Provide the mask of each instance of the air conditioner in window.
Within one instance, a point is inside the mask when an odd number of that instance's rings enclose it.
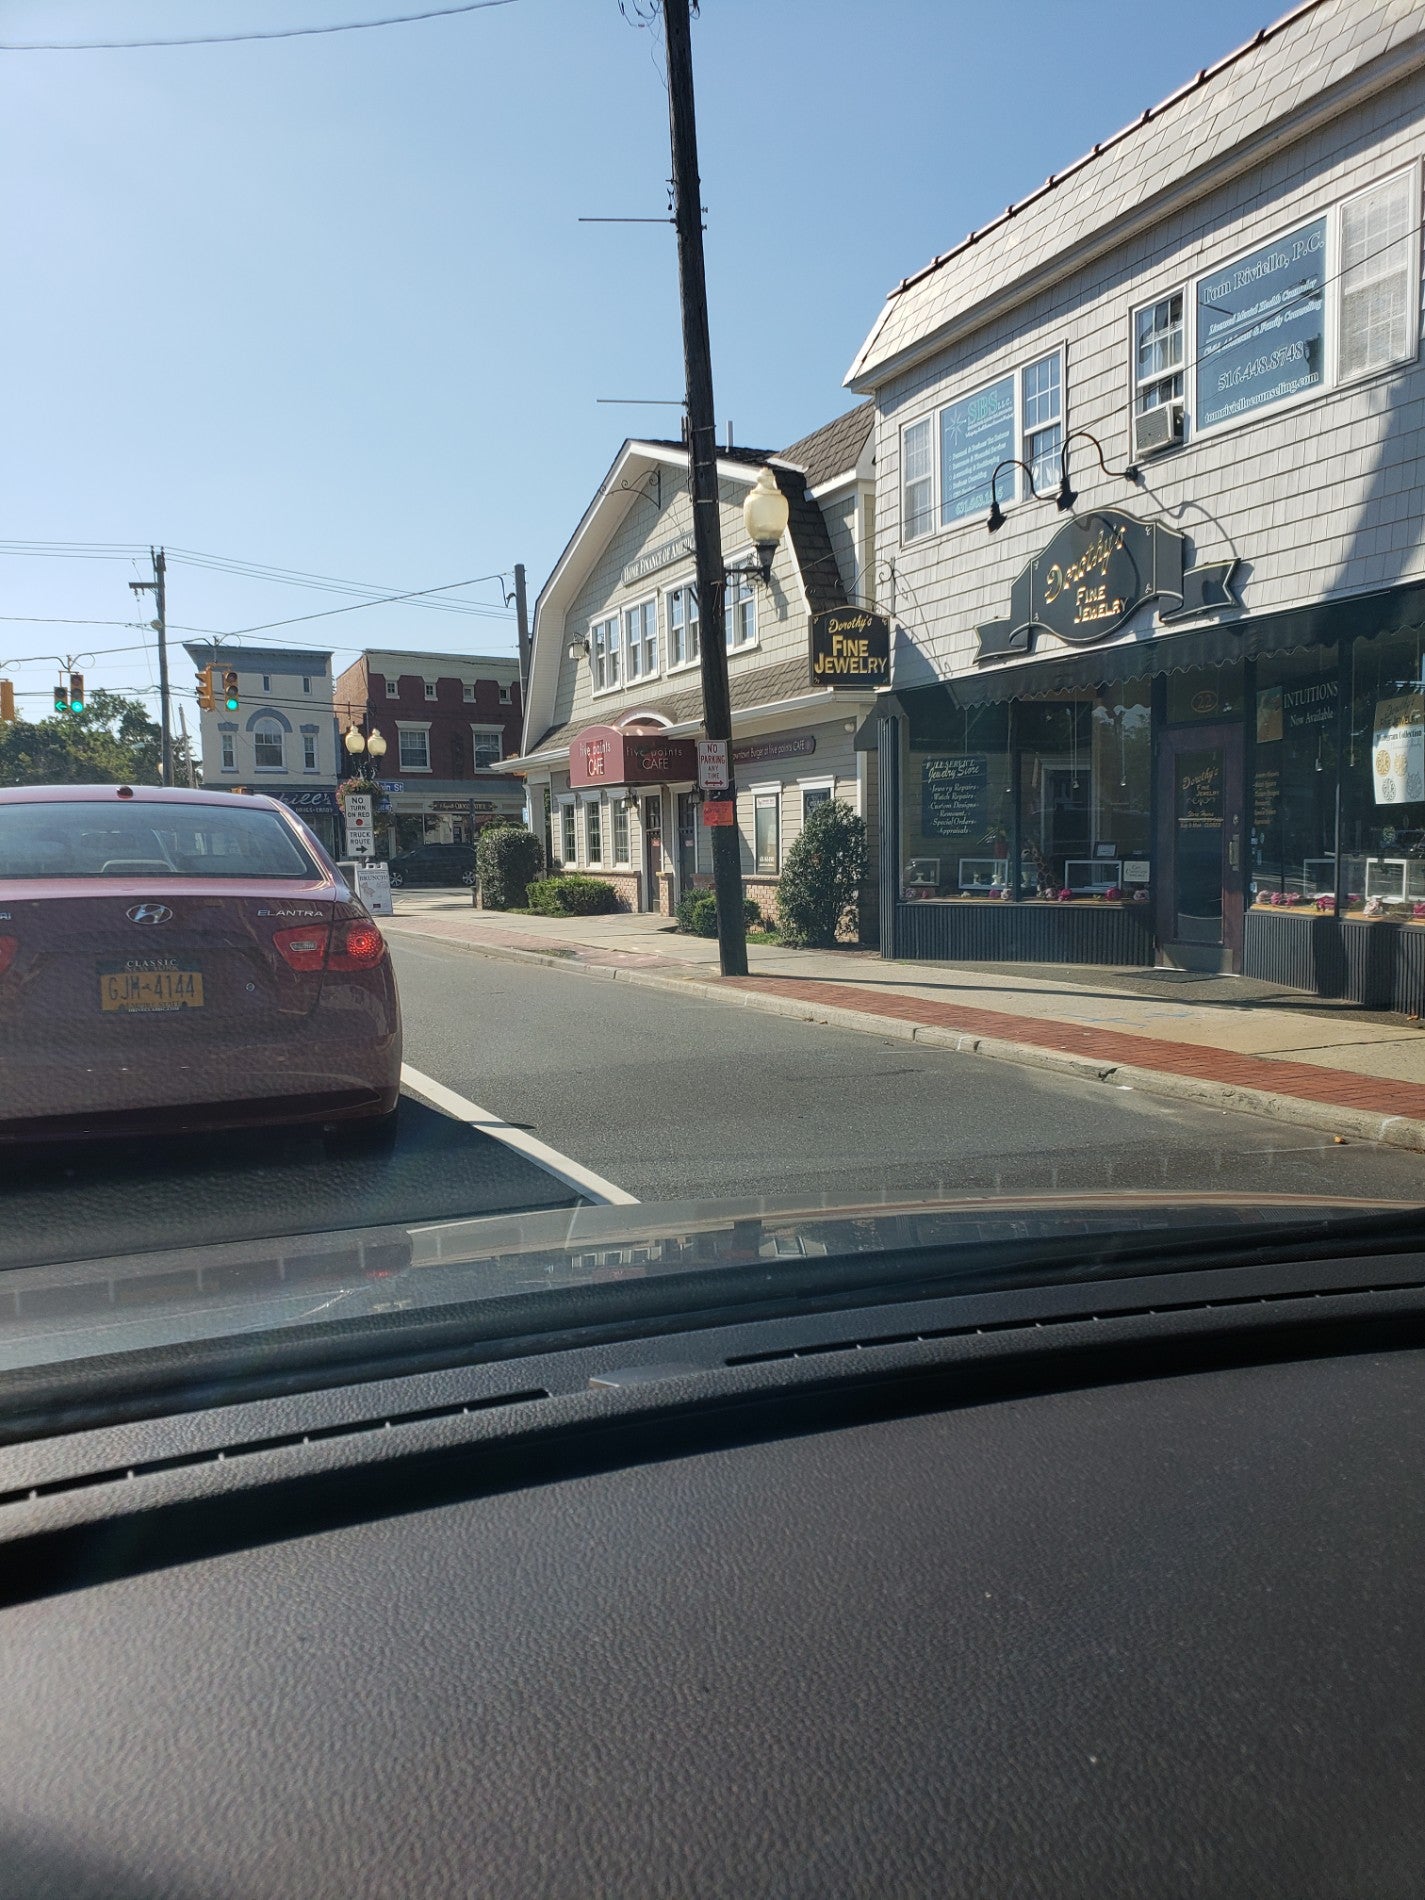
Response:
[[[1184,437],[1184,416],[1183,403],[1179,400],[1171,400],[1140,413],[1134,419],[1134,452],[1137,457],[1151,455],[1181,444]]]

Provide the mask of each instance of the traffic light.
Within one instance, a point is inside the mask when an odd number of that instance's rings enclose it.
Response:
[[[54,687],[53,702],[54,713],[61,714],[67,712],[69,708],[67,689],[62,680]]]
[[[7,679],[0,679],[0,721],[14,722],[16,718],[15,696],[13,683]]]
[[[69,677],[69,710],[74,713],[83,712],[85,703],[83,674],[71,673]]]
[[[210,711],[215,710],[214,675],[217,669],[211,665],[200,670],[197,676],[197,701],[201,710]]]
[[[235,669],[225,669],[222,674],[222,687],[224,709],[231,712],[239,711],[238,673]]]

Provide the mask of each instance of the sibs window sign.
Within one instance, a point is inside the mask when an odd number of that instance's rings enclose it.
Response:
[[[1323,216],[1196,282],[1196,425],[1199,431],[1229,422],[1323,384],[1325,376],[1325,316],[1326,220]]]

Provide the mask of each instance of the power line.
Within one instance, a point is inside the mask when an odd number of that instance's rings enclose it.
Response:
[[[367,20],[283,29],[163,39],[117,40],[98,42],[0,43],[0,51],[14,52],[35,51],[128,50],[253,42],[335,34],[422,22],[511,4],[514,0],[462,0],[461,4],[442,6],[413,13]]]

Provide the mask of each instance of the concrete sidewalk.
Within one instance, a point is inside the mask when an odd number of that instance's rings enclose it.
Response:
[[[490,954],[541,960],[595,976],[673,988],[779,1014],[1067,1071],[1110,1083],[1273,1116],[1341,1135],[1425,1151],[1425,1026],[1242,979],[1188,976],[1184,972],[893,962],[859,949],[820,952],[751,945],[749,978],[724,980],[718,972],[716,942],[678,934],[660,917],[626,915],[560,920],[475,910],[464,893],[401,892],[388,927],[397,935],[432,936]]]

